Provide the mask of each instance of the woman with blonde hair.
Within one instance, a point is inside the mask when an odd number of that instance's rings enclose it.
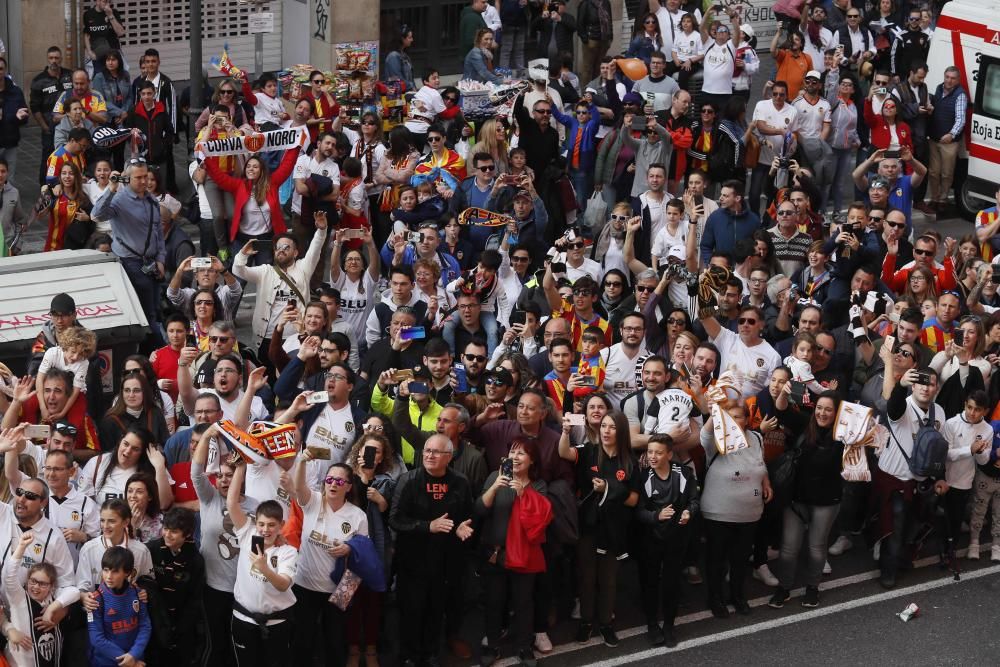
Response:
[[[626,223],[633,215],[631,204],[627,202],[618,202],[609,211],[606,224],[599,230],[594,231],[594,242],[591,249],[591,259],[600,262],[605,272],[616,268],[626,275],[631,275],[623,255],[624,240],[626,233]]]
[[[503,122],[497,118],[492,118],[485,121],[480,128],[477,141],[469,150],[469,156],[479,153],[487,153],[494,159],[496,166],[496,175],[506,174],[509,168],[508,155],[510,148],[507,138],[507,130]]]

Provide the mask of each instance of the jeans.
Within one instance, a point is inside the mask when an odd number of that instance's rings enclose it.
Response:
[[[497,325],[496,313],[483,311],[480,315],[480,323],[487,336],[487,345],[488,349],[487,356],[491,357],[499,342],[498,323]],[[452,316],[445,321],[442,331],[442,336],[449,346],[453,354],[460,354],[462,350],[456,350],[456,339],[455,332],[458,326],[458,317]]]
[[[840,508],[839,504],[826,506],[808,505],[796,502],[784,509],[784,522],[778,578],[782,588],[791,589],[794,583],[796,566],[805,532],[808,528],[809,563],[805,582],[808,587],[817,587],[826,561],[829,534]]]
[[[160,320],[159,305],[160,287],[161,281],[155,277],[148,275],[142,271],[143,261],[136,258],[122,258],[121,263],[135,291],[150,328],[150,335],[155,348],[162,347],[165,343]]]
[[[842,149],[834,148],[832,161],[833,169],[832,179],[830,183],[830,192],[827,201],[832,200],[834,214],[843,209],[845,181],[853,171],[855,164],[855,157],[856,149]]]
[[[575,191],[577,204],[578,204],[581,219],[586,210],[587,201],[591,195],[593,190],[593,168],[586,170],[571,168],[569,170],[569,176]]]
[[[506,69],[520,70],[525,68],[525,45],[527,28],[524,26],[504,26],[503,31],[503,38],[500,44],[500,52],[499,67]]]
[[[734,601],[745,601],[744,584],[748,572],[757,522],[743,523],[724,522],[706,519],[705,524],[707,555],[707,575],[706,579],[709,605],[724,605],[723,587],[726,568],[728,564],[730,597]]]
[[[232,194],[222,190],[211,178],[206,178],[204,184],[204,191],[212,212],[216,247],[221,248],[227,247],[229,243],[229,223],[232,219],[234,214],[234,199]]]
[[[754,213],[759,215],[761,208],[760,198],[764,191],[765,182],[768,178],[770,169],[770,164],[758,164],[752,169],[748,200],[747,198],[748,209]]]

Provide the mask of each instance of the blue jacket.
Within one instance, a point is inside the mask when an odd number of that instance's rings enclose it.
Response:
[[[590,115],[587,124],[582,127],[583,133],[580,148],[580,160],[578,168],[582,171],[592,171],[596,162],[597,150],[597,133],[600,127],[600,115],[596,106],[592,104],[590,108]],[[567,152],[567,164],[571,166],[574,146],[577,134],[581,126],[574,112],[572,116],[565,114],[553,104],[552,109],[553,115],[566,129],[564,146]]]
[[[347,558],[337,558],[330,576],[333,581],[339,584],[346,568],[358,575],[366,587],[375,592],[384,592],[386,588],[383,564],[374,543],[369,537],[362,535],[356,535],[345,543],[350,547],[350,553]]]
[[[488,82],[496,84],[502,83],[503,79],[488,69],[481,49],[477,47],[473,47],[467,54],[464,61],[463,74],[463,79],[473,80],[485,83]]]
[[[442,287],[445,287],[451,282],[460,276],[461,270],[457,260],[450,255],[439,250],[437,254],[442,269],[441,274],[441,281]],[[405,249],[401,265],[411,266],[417,259],[414,246],[410,245]],[[381,258],[386,266],[391,266],[394,253],[387,242],[383,247],[380,253]]]
[[[734,250],[736,239],[750,238],[753,232],[761,227],[758,215],[750,210],[746,202],[742,200],[742,210],[735,214],[727,209],[720,207],[708,217],[700,245],[700,252],[703,264],[707,265],[714,251],[730,253]]]
[[[543,244],[548,220],[547,211],[541,198],[536,195],[533,199],[533,212],[524,220],[516,220],[518,229],[516,244],[532,247],[541,247],[537,244]],[[487,202],[487,209],[495,211],[500,199],[503,195],[502,191],[495,199],[491,197]],[[502,233],[504,229],[494,228],[494,233]],[[504,212],[513,215],[512,210]],[[516,245],[511,240],[510,246]]]
[[[18,145],[20,138],[20,127],[28,123],[30,114],[23,120],[18,120],[16,114],[19,109],[25,109],[29,108],[22,91],[9,76],[4,78],[5,88],[0,93],[0,148],[12,148]]]

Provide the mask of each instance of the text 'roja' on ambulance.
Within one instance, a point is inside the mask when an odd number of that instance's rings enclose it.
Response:
[[[954,189],[956,202],[966,217],[971,220],[979,210],[996,205],[995,196],[1000,179],[1000,0],[953,0],[944,4],[934,32],[928,57],[929,71],[925,80],[931,94],[942,81],[945,68],[953,64],[959,69],[962,87],[968,92],[970,101],[961,157],[955,169]]]

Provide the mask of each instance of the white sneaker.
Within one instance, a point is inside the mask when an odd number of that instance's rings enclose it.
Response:
[[[849,550],[853,547],[853,541],[845,535],[841,535],[828,549],[828,554],[835,556],[839,556]]]
[[[991,549],[991,562],[1000,562],[1000,545],[994,544]]]
[[[980,544],[977,542],[970,542],[967,553],[967,558],[973,560],[978,560],[980,557]]]
[[[550,653],[553,649],[553,646],[549,637],[544,631],[539,633],[535,633],[534,649],[544,654]]]
[[[832,573],[832,569],[828,561],[829,560],[827,560],[824,565],[822,572],[823,575],[829,575]]]
[[[767,564],[764,564],[754,569],[753,573],[753,577],[770,587],[775,587],[779,585],[779,581],[771,572]]]
[[[574,607],[571,613],[571,619],[576,620],[581,620],[581,609],[580,602],[579,598],[576,598]]]

